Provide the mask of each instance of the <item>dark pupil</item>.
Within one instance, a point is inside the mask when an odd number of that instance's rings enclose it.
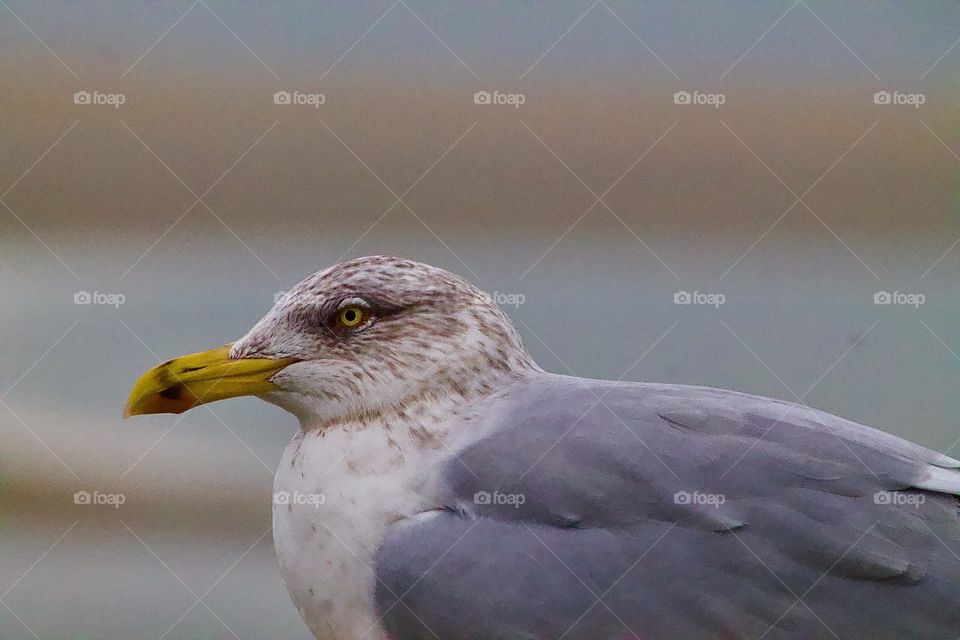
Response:
[[[356,311],[352,310],[347,310],[344,315],[345,320],[348,322],[354,322],[356,318]]]

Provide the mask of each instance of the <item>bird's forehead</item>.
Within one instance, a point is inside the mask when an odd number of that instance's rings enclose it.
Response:
[[[467,284],[458,277],[444,270],[414,261],[384,256],[361,258],[338,264],[312,275],[294,287],[290,293],[298,297],[330,298],[335,296],[378,292],[395,296],[430,292],[463,290]]]

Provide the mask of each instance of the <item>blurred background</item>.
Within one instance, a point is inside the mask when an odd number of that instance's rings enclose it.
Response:
[[[272,471],[296,424],[294,417],[249,397],[184,414],[121,420],[125,398],[136,376],[162,359],[226,343],[243,334],[288,286],[343,258],[378,253],[397,254],[449,268],[498,296],[539,362],[551,371],[599,377],[701,384],[797,400],[958,456],[960,356],[957,276],[960,271],[960,6],[953,2],[678,2],[438,3],[409,0],[355,3],[275,2],[37,2],[0,0],[0,482],[0,639],[309,639],[275,567],[270,530]]]

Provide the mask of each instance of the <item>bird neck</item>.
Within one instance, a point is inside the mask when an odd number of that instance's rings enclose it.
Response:
[[[440,445],[439,437],[460,422],[460,418],[471,415],[472,408],[516,383],[542,370],[528,357],[505,367],[485,367],[478,374],[476,368],[465,366],[431,378],[429,382],[414,386],[397,400],[372,407],[365,407],[335,415],[306,412],[296,412],[302,431],[324,433],[334,430],[360,431],[378,427],[389,433],[394,427],[408,429],[414,442],[424,446]]]

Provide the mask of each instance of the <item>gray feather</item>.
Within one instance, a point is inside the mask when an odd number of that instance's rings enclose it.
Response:
[[[960,474],[954,460],[898,438],[806,407],[727,391],[683,386],[601,382],[543,374],[534,377],[476,411],[484,423],[473,426],[488,435],[450,458],[441,481],[447,509],[431,517],[396,524],[377,554],[377,604],[388,632],[394,640],[580,638],[584,639],[765,638],[770,640],[832,638],[956,638],[960,632],[960,521],[955,493],[960,492]],[[522,496],[522,500],[476,503],[477,495]]]

